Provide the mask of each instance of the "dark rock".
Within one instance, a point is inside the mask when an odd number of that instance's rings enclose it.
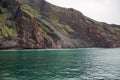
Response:
[[[0,8],[0,14],[3,14],[2,10]]]

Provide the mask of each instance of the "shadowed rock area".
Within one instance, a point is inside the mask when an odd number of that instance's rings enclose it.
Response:
[[[0,0],[0,49],[33,49],[52,48],[77,48],[90,47],[88,48],[95,47],[104,47],[109,48],[116,47],[120,47],[120,25],[110,24],[109,24],[102,22],[98,22],[85,16],[80,12],[74,9],[70,8],[64,8],[53,5],[49,3],[44,0]]]

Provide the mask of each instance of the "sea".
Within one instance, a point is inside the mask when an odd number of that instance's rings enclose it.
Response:
[[[0,50],[0,80],[120,80],[120,48],[80,48],[78,49],[41,49],[35,50],[37,49],[29,50]]]

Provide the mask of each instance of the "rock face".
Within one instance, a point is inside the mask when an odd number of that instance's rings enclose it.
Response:
[[[98,22],[89,18],[85,16],[80,12],[71,8],[65,9],[67,8],[62,8],[51,4],[47,2],[44,0],[0,0],[0,48],[3,49],[17,48],[24,49],[32,49],[51,48],[72,48],[91,47],[120,47],[120,25],[109,24],[102,22]]]

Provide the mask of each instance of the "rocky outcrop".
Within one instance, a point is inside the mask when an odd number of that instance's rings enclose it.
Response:
[[[1,0],[0,3],[0,24],[0,48],[3,49],[16,48],[29,49],[54,48],[72,48],[91,47],[120,47],[120,27],[119,25],[109,24],[101,22],[98,22],[89,18],[85,16],[80,12],[71,8],[65,9],[67,8],[62,8],[51,4],[47,2],[44,0]],[[2,18],[3,15],[7,17]]]
[[[17,28],[18,39],[19,38],[20,47],[25,48],[50,48],[54,47],[53,41],[48,39],[48,38],[44,36],[44,35],[40,29],[38,25],[38,23],[37,19],[33,14],[29,13],[29,14],[24,11],[24,7],[22,6],[20,6],[18,11],[16,15],[18,16],[15,18],[16,24],[16,26],[20,26]]]

